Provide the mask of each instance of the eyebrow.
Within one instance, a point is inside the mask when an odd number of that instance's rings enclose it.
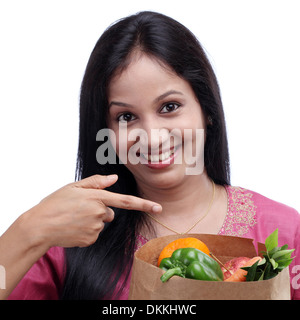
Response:
[[[164,99],[168,96],[174,94],[178,94],[183,95],[183,93],[179,91],[174,90],[170,90],[162,94],[156,98],[154,99],[153,103],[157,103]],[[131,106],[133,105],[122,102],[115,101],[111,101],[109,105],[110,108],[112,105],[116,105],[122,107],[133,107]]]
[[[154,103],[156,103],[164,99],[168,96],[174,94],[178,94],[183,95],[183,93],[179,91],[174,90],[170,90],[166,92],[161,95],[154,100]]]
[[[112,105],[116,105],[122,107],[132,107],[132,105],[126,103],[115,101],[111,101],[109,105],[109,109]]]

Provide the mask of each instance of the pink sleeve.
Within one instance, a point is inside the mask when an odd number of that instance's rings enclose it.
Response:
[[[296,256],[293,262],[290,267],[291,284],[292,290],[292,299],[296,300],[300,300],[300,216],[298,219],[298,227],[295,240],[295,251],[293,255]]]
[[[64,249],[60,247],[52,247],[46,254],[37,261],[25,275],[18,285],[13,291],[8,298],[8,300],[55,300],[59,299],[59,293],[62,286],[64,274]]]
[[[228,186],[226,189],[228,194],[228,212],[219,234],[244,237],[254,239],[254,243],[259,242],[264,243],[266,238],[278,227],[278,245],[281,246],[287,244],[289,249],[295,249],[292,256],[295,257],[289,267],[291,288],[291,299],[300,300],[300,215],[296,210],[288,206],[273,200],[253,191],[239,187]]]
[[[257,241],[264,242],[267,236],[277,228],[280,230],[278,231],[279,237],[279,247],[287,243],[289,249],[295,249],[292,255],[295,257],[293,261],[289,266],[291,287],[291,298],[294,300],[300,300],[300,214],[294,209],[283,204],[273,201],[253,192],[255,203],[257,206],[257,217],[256,236],[258,236]]]

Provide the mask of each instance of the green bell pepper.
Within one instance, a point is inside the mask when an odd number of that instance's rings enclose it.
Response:
[[[174,251],[171,257],[162,259],[159,267],[165,271],[166,271],[160,278],[162,282],[165,282],[175,275],[185,278],[210,281],[223,281],[223,273],[220,266],[216,261],[206,254],[199,250],[194,248],[181,248]]]

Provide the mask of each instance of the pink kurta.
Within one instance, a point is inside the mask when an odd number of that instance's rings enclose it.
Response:
[[[222,227],[218,234],[244,237],[253,239],[257,242],[264,242],[267,236],[277,228],[279,229],[279,245],[288,244],[288,248],[295,248],[294,256],[297,256],[289,267],[291,284],[291,295],[292,299],[300,299],[300,216],[297,211],[287,206],[269,199],[257,193],[238,187],[226,186],[228,197],[228,211]],[[41,258],[34,264],[11,294],[8,299],[59,299],[58,292],[63,284],[64,274],[64,249],[59,247],[53,247]],[[129,290],[129,279],[126,287],[123,291],[120,299],[127,299]],[[137,241],[137,249],[148,241],[140,235]]]

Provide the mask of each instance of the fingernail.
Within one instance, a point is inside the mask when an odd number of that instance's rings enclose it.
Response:
[[[152,212],[154,213],[158,213],[161,212],[162,208],[160,205],[154,205],[152,208]]]
[[[109,181],[113,181],[117,179],[115,178],[119,177],[115,174],[110,175],[106,176],[106,179]]]

